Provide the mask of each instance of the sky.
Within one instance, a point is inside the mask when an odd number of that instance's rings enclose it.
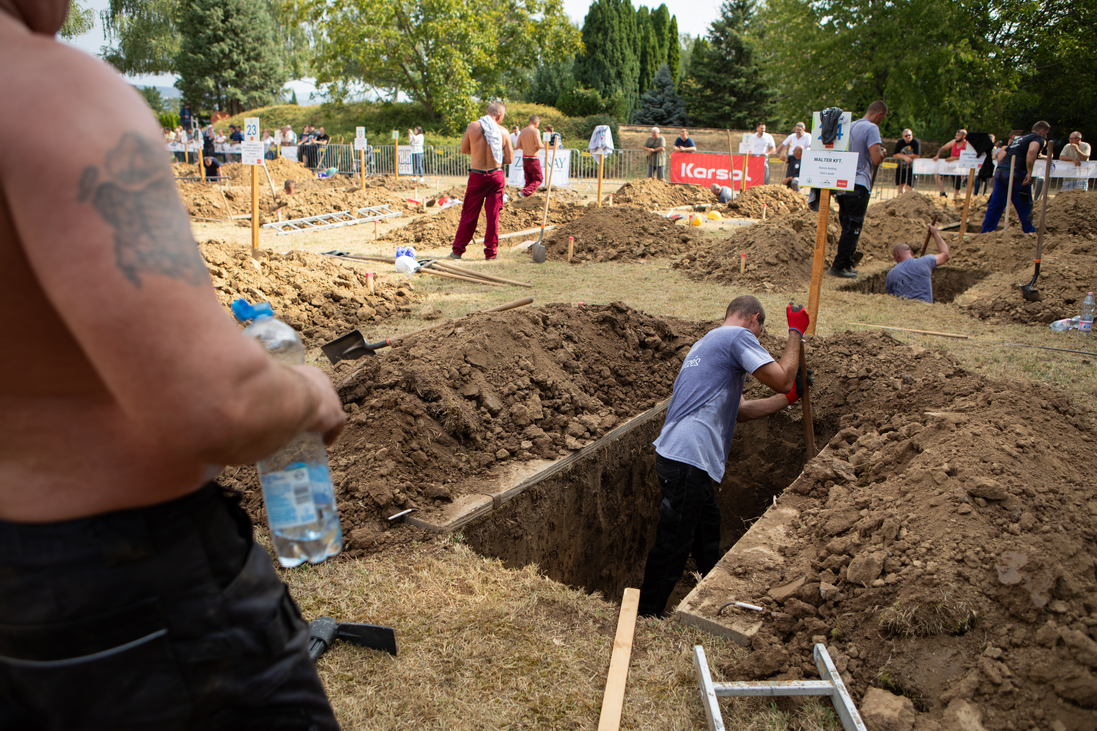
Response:
[[[672,14],[676,16],[680,33],[697,36],[706,34],[709,24],[718,17],[722,0],[677,0],[667,4]],[[95,27],[86,34],[66,42],[92,55],[97,54],[106,42],[99,16],[99,12],[107,8],[109,0],[82,0],[85,7],[90,7],[96,14]],[[564,12],[581,27],[592,0],[563,0]],[[127,78],[129,82],[138,86],[173,86],[176,77],[172,75],[145,75]],[[310,80],[297,80],[288,82],[287,87],[295,89],[300,103],[308,103],[309,97],[317,88]],[[633,0],[634,7],[644,6],[654,9],[663,4],[662,0],[637,2]]]

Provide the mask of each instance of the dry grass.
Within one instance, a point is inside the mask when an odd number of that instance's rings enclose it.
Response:
[[[471,552],[455,537],[354,561],[340,561],[283,572],[307,618],[328,614],[341,620],[387,624],[396,628],[401,653],[398,658],[339,644],[319,662],[321,673],[344,729],[436,728],[441,729],[596,728],[617,620],[617,604],[546,580],[532,566],[515,572]],[[995,379],[1049,384],[1076,395],[1075,404],[1088,413],[1087,397],[1097,392],[1097,359],[1090,356],[1014,347],[1012,343],[1097,351],[1097,342],[1055,333],[1045,328],[990,324],[967,316],[956,304],[928,306],[887,297],[837,291],[840,281],[824,278],[817,334],[881,325],[965,334],[967,341],[892,331],[893,337],[915,347],[946,349],[972,370]],[[551,261],[536,267],[525,256],[512,253],[505,240],[499,261],[488,263],[469,257],[459,265],[534,284],[533,289],[474,285],[420,274],[412,276],[416,291],[450,318],[532,294],[536,304],[622,301],[651,314],[718,322],[729,299],[744,292],[731,286],[690,281],[663,261],[570,265]],[[638,621],[621,727],[635,729],[702,728],[705,724],[690,653],[694,644],[704,645],[718,683],[722,679],[716,669],[746,652],[727,641],[669,621]],[[793,716],[760,699],[721,700],[727,727],[754,730],[839,728],[828,702],[808,701]],[[263,230],[260,246],[280,251],[337,249],[392,257],[395,245],[375,241],[371,225],[282,236]],[[912,612],[896,605],[880,618],[892,631],[922,636],[940,619],[951,628],[961,619],[953,612],[918,606]],[[195,224],[195,237],[250,243],[250,229],[222,224]],[[756,293],[770,312],[770,330],[783,327],[782,310],[790,299],[806,303],[807,291],[791,294]],[[411,317],[382,325],[390,330],[365,333],[371,339],[406,333],[434,323]],[[368,264],[381,278],[405,278],[382,264]],[[418,251],[419,257],[442,257],[448,249]]]

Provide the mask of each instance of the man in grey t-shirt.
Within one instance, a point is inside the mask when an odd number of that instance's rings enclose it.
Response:
[[[854,268],[856,249],[869,202],[872,180],[873,166],[881,164],[886,154],[880,136],[879,125],[889,111],[884,101],[874,101],[868,108],[864,117],[852,123],[849,131],[850,139],[849,151],[859,154],[854,191],[836,194],[842,231],[834,260],[827,274],[842,278],[856,278],[858,274]]]
[[[656,451],[656,470],[662,493],[656,539],[647,559],[639,604],[640,615],[664,617],[666,604],[692,552],[700,572],[707,575],[720,558],[720,514],[713,488],[723,477],[736,423],[768,416],[798,400],[802,386],[796,383],[800,343],[809,319],[805,309],[787,309],[789,335],[781,360],[777,363],[757,341],[764,331],[765,313],[759,300],[746,294],[729,303],[722,326],[708,333],[691,348],[677,377],[662,431],[654,444]],[[771,397],[747,401],[741,396],[747,373],[778,393]]]
[[[951,258],[949,249],[935,226],[930,225],[929,230],[935,241],[938,251],[937,255],[914,257],[910,245],[903,243],[896,244],[891,251],[897,265],[886,276],[886,293],[905,299],[914,299],[933,304],[932,285],[932,273],[936,267],[944,264]]]

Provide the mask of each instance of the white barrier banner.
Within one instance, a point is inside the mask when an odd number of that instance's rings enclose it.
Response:
[[[284,158],[295,162],[298,161],[298,148],[295,144],[294,146],[280,146],[280,155]]]
[[[1085,161],[1076,166],[1072,161],[1055,160],[1052,165],[1051,178],[1088,179],[1097,176],[1097,161]],[[1043,178],[1047,160],[1037,160],[1034,165],[1033,177]]]
[[[959,160],[951,162],[944,160],[935,161],[931,158],[918,158],[913,161],[913,173],[916,175],[926,175],[933,174],[954,176],[959,175],[966,176],[969,170],[968,168],[962,168]],[[976,170],[980,169],[985,159],[985,155],[980,155],[976,160]]]
[[[554,188],[570,185],[570,156],[573,150],[569,149],[558,149],[555,154],[554,170],[552,174],[552,184]],[[511,186],[522,189],[525,185],[525,178],[522,160],[520,155],[516,155],[515,159],[510,168],[510,174],[506,182]],[[538,155],[544,177],[543,185],[547,187],[549,180],[548,171],[545,158],[546,150],[541,150]]]

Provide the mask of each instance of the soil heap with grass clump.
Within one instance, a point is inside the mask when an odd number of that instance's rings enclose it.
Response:
[[[678,225],[667,218],[633,205],[620,206],[586,207],[580,217],[546,234],[545,243],[550,259],[566,260],[569,237],[574,237],[573,263],[592,261],[596,262],[644,259],[654,257],[672,257],[700,246],[700,237],[694,235],[689,227]]]
[[[571,453],[668,396],[686,351],[712,324],[653,318],[620,304],[574,307],[563,304],[498,313],[476,313],[399,342],[374,357],[338,364],[332,375],[349,416],[346,432],[328,452],[350,555],[376,549],[389,527],[385,518],[408,508],[426,509],[483,488],[479,476],[536,458],[551,460]],[[245,490],[247,508],[258,521],[263,515],[255,468],[244,467],[223,483]]]
[[[1097,461],[1091,415],[1077,412],[1066,395],[1046,387],[989,380],[964,369],[944,351],[908,346],[884,333],[837,333],[810,347],[814,371],[813,414],[819,425],[839,419],[826,448],[780,496],[776,509],[792,516],[771,551],[736,552],[717,567],[704,587],[717,606],[732,598],[764,606],[766,611],[748,658],[723,669],[730,680],[817,678],[811,650],[816,642],[824,643],[859,705],[870,687],[910,697],[919,711],[916,729],[976,728],[955,723],[956,714],[981,715],[984,729],[1051,728],[1056,717],[1068,728],[1093,728],[1097,719],[1097,501],[1090,486]]]
[[[764,205],[767,218],[786,213],[792,213],[807,209],[806,198],[783,185],[772,184],[750,187],[725,206],[716,206],[715,210],[732,217],[762,218]]]
[[[647,210],[665,210],[680,206],[706,204],[714,204],[716,200],[711,191],[703,186],[687,184],[672,184],[653,178],[644,178],[630,181],[621,186],[613,195],[613,205],[626,204],[641,207]]]
[[[417,218],[406,225],[383,234],[380,240],[403,244],[415,244],[427,248],[447,247],[452,245],[461,217],[461,206],[455,206],[435,212],[428,208],[428,213]],[[503,207],[500,213],[498,229],[500,235],[537,228],[541,225],[544,215],[545,198],[540,193],[521,199],[512,198]],[[571,202],[556,201],[554,192],[549,207],[547,225],[559,225],[575,219],[586,210],[586,206]],[[483,238],[485,230],[486,211],[482,211],[474,238]],[[503,239],[500,244],[503,248],[520,242]]]
[[[199,251],[206,263],[219,299],[228,308],[237,298],[245,298],[251,303],[270,301],[275,317],[296,328],[307,347],[317,346],[359,327],[374,327],[390,318],[403,316],[415,310],[420,298],[413,292],[411,282],[401,282],[398,286],[384,281],[375,282],[375,293],[369,293],[364,268],[342,263],[329,257],[297,251],[284,254],[261,250],[253,260],[248,248],[212,240],[199,244]]]

